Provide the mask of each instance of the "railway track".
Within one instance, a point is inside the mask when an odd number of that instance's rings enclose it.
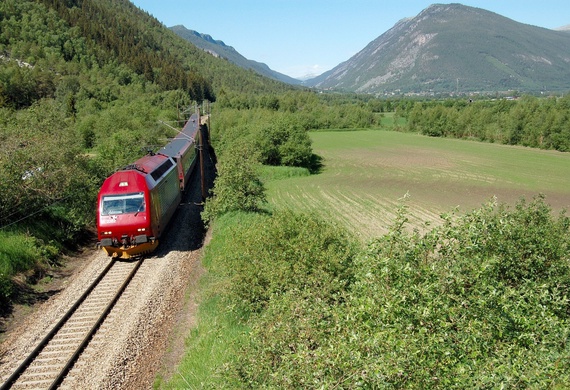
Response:
[[[142,264],[143,258],[136,261],[124,261],[112,260],[78,300],[65,314],[29,355],[18,362],[16,367],[10,377],[2,379],[0,390],[11,389],[35,389],[80,388],[79,384],[75,383],[72,369],[91,340],[113,308]]]

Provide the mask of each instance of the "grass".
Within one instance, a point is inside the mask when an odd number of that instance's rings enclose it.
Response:
[[[36,241],[31,237],[20,234],[11,233],[11,232],[0,231],[0,310],[3,306],[8,304],[10,296],[12,292],[12,277],[18,273],[25,271],[33,267],[38,262],[37,258],[41,256],[36,245]]]
[[[198,311],[198,325],[191,330],[186,340],[185,348],[187,352],[172,378],[166,384],[158,377],[154,384],[154,388],[167,389],[175,389],[186,388],[190,389],[213,388],[227,388],[228,386],[221,374],[225,364],[231,359],[235,358],[236,354],[232,347],[237,344],[239,339],[247,336],[248,329],[244,326],[239,313],[234,310],[228,310],[228,304],[225,300],[225,294],[230,280],[222,265],[216,263],[215,258],[224,258],[224,253],[233,251],[231,233],[233,228],[249,224],[256,216],[255,214],[237,213],[231,213],[223,216],[216,223],[213,238],[210,244],[206,247],[203,262],[208,272],[201,277],[199,289],[201,293]]]
[[[395,116],[395,112],[386,112],[381,114],[381,117],[380,122],[382,127],[387,128],[393,129],[397,127],[398,126],[402,127],[406,125],[406,119],[402,117],[397,117]]]
[[[187,353],[171,380],[166,384],[159,378],[155,381],[154,388],[169,389],[178,389],[185,388],[194,389],[203,388],[204,384],[213,385],[217,388],[224,388],[224,381],[219,371],[223,366],[233,355],[232,350],[228,346],[232,345],[236,339],[244,335],[244,326],[239,324],[233,313],[227,311],[227,306],[219,296],[212,296],[201,303],[199,309],[199,325],[190,331],[185,346]]]
[[[0,231],[0,265],[2,272],[10,273],[12,274],[27,269],[30,263],[34,263],[37,252],[35,245],[35,241],[32,237]]]
[[[477,208],[495,196],[499,202],[512,204],[522,197],[531,198],[541,193],[556,212],[570,206],[570,187],[567,180],[570,169],[570,154],[519,147],[451,139],[435,138],[414,134],[374,130],[353,132],[317,132],[311,134],[315,153],[322,158],[323,167],[322,174],[271,181],[266,184],[270,203],[276,207],[292,208],[307,211],[316,211],[326,218],[332,217],[343,222],[349,229],[366,239],[385,234],[395,215],[396,206],[404,195],[409,194],[408,206],[415,225],[421,228],[424,221],[438,222],[440,215],[457,207],[461,213]]]
[[[260,174],[260,177],[263,182],[286,179],[302,177],[306,177],[310,175],[309,169],[305,168],[296,167],[274,166],[262,166]]]

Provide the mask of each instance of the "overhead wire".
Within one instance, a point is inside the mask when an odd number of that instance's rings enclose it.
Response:
[[[44,211],[50,207],[63,201],[69,198],[71,195],[70,195],[58,200],[40,209],[17,220],[9,223],[6,225],[0,225],[0,231],[10,226],[14,225],[34,216]],[[7,220],[18,213],[17,208],[19,206],[13,206],[15,207],[8,211],[10,214],[6,216],[1,217],[0,221]],[[179,134],[188,138],[192,141],[196,141],[192,138],[183,133],[181,131],[170,125],[164,121],[159,121],[159,122],[178,132]],[[212,160],[211,156],[208,157]],[[180,122],[179,120],[175,122]]]
[[[23,221],[27,219],[44,211],[50,207],[67,199],[71,197],[71,195],[69,195],[52,203],[36,211],[21,218],[6,225],[0,226],[0,230],[4,229],[8,227]]]

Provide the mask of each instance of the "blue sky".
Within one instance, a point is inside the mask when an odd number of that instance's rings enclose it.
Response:
[[[308,75],[318,75],[347,60],[389,29],[402,18],[415,16],[432,3],[450,3],[445,1],[413,0],[182,0],[130,0],[133,4],[151,14],[168,27],[179,25],[209,35],[233,47],[246,58],[265,63],[274,70],[298,78]],[[570,24],[570,0],[465,0],[455,2],[492,11],[519,22],[547,28],[556,28]]]

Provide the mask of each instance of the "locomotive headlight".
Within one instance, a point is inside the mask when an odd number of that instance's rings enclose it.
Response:
[[[137,230],[138,232],[142,232],[146,231],[146,228],[138,228]]]
[[[104,235],[110,235],[113,233],[110,231],[105,231],[101,233]]]

